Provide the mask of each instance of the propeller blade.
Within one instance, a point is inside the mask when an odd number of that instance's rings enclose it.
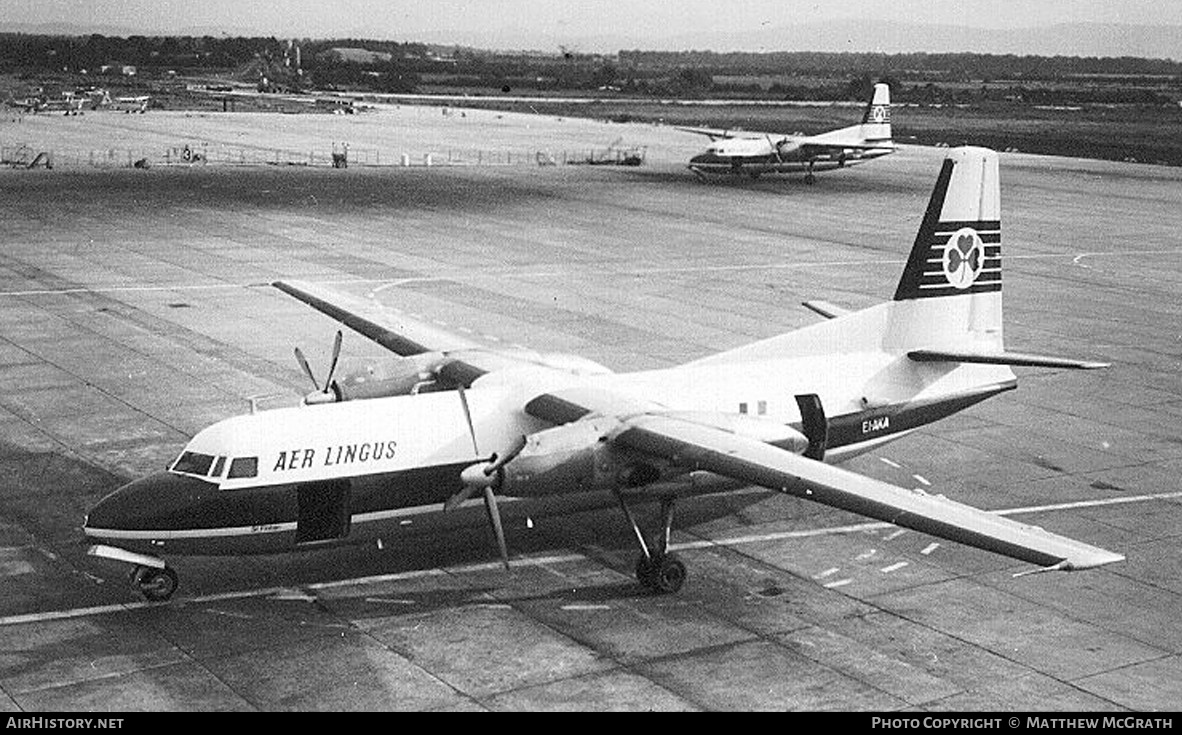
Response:
[[[491,486],[484,487],[484,497],[487,511],[496,536],[497,541],[502,560],[506,570],[510,569],[507,547],[495,494]]]
[[[465,390],[461,384],[457,388],[460,399],[472,442],[475,455],[479,456],[479,450],[473,423],[469,406],[466,396]]]
[[[446,512],[453,510],[471,497],[475,493],[478,488],[473,485],[465,485],[460,491],[453,495],[444,503],[443,510]]]
[[[308,362],[299,347],[294,348],[295,357],[302,368],[313,384],[316,390],[319,391],[320,387],[312,371]]]
[[[324,392],[329,392],[333,377],[338,364],[341,351],[342,341],[342,331],[338,330],[335,336],[330,366],[325,383]]]
[[[782,145],[782,141],[778,143],[773,142],[769,134],[766,136],[767,140],[773,151],[778,162],[783,164],[783,160],[780,146]]]

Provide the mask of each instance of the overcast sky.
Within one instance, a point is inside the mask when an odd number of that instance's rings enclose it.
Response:
[[[429,36],[433,41],[448,33],[467,34],[506,30],[537,35],[540,45],[550,46],[556,39],[615,34],[644,39],[668,37],[714,29],[733,31],[855,17],[995,28],[1014,28],[1073,22],[1120,23],[1143,25],[1182,25],[1182,3],[1177,0],[849,0],[822,3],[799,0],[460,0],[139,0],[0,0],[0,25],[62,23],[93,27],[121,27],[152,34],[179,33],[191,28],[217,28],[281,36],[322,37],[346,35],[403,40]]]

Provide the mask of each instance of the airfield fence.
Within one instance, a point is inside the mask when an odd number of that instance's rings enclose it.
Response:
[[[48,151],[55,166],[66,168],[147,168],[157,166],[289,166],[332,167],[339,164],[345,152],[348,167],[513,166],[590,165],[640,165],[644,160],[646,148],[620,148],[569,150],[493,150],[445,148],[415,153],[367,148],[336,146],[328,148],[306,150],[188,143],[164,148],[111,148],[82,150],[58,149]],[[16,164],[27,159],[30,151],[39,151],[36,146],[23,144],[12,146],[0,145],[0,163]]]

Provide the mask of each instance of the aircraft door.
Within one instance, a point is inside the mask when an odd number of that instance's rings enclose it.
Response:
[[[351,485],[348,479],[335,479],[323,481],[304,483],[297,486],[298,500],[298,514],[296,543],[301,544],[343,538],[349,534],[351,516],[350,507]]]

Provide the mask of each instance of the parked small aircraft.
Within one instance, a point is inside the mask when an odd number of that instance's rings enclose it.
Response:
[[[7,100],[7,104],[33,113],[52,112],[56,111],[61,112],[66,116],[82,115],[82,108],[85,98],[76,97],[71,93],[65,93],[59,98],[51,98],[44,96],[33,96],[18,100],[11,97]]]
[[[114,98],[116,99],[104,103],[109,105],[109,109],[116,111],[122,111],[129,114],[134,113],[144,114],[147,110],[150,102],[150,95],[139,95],[137,96],[125,96]]]
[[[880,82],[875,87],[860,124],[813,136],[788,136],[780,134],[679,127],[683,131],[709,136],[712,143],[705,151],[691,158],[688,168],[704,180],[706,174],[741,174],[756,178],[763,174],[805,173],[805,183],[814,184],[816,172],[852,166],[884,156],[895,150],[891,129],[889,86]]]
[[[1010,352],[1003,345],[998,158],[992,150],[962,147],[947,154],[893,300],[853,313],[817,301],[806,304],[829,320],[669,369],[619,374],[581,357],[487,348],[469,338],[323,286],[284,280],[273,285],[396,353],[385,367],[334,379],[342,338],[338,331],[328,376],[321,385],[298,347],[295,356],[317,389],[297,407],[261,411],[221,421],[196,434],[167,470],[130,483],[98,502],[83,525],[94,555],[134,563],[133,583],[150,599],[165,599],[177,588],[177,577],[162,556],[271,553],[397,538],[412,524],[481,496],[506,566],[510,562],[497,501],[508,498],[573,503],[592,494],[619,504],[639,543],[637,578],[655,591],[675,592],[683,585],[687,569],[668,549],[675,501],[690,494],[760,486],[1029,562],[1044,570],[1084,569],[1121,560],[1121,556],[940,497],[896,486],[831,466],[1017,386],[1011,365],[1075,368],[1104,367],[1099,363]],[[651,537],[640,529],[630,507],[641,497],[660,500],[662,524]]]

